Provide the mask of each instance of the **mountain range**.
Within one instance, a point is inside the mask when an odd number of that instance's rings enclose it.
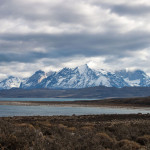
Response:
[[[99,86],[114,87],[118,88],[127,87],[150,87],[150,76],[148,76],[145,72],[141,70],[137,70],[131,71],[125,69],[121,70],[113,71],[107,71],[103,69],[97,70],[92,69],[86,64],[75,68],[64,68],[57,72],[53,72],[53,71],[46,73],[45,72],[40,70],[35,72],[33,75],[28,78],[24,79],[23,77],[23,79],[16,77],[11,76],[6,79],[1,81],[0,84],[0,89],[8,89],[15,88],[30,89],[40,88],[61,89],[69,89],[76,88],[74,89]]]

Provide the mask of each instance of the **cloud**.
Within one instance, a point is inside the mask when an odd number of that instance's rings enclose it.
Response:
[[[43,69],[48,70],[48,65],[52,69],[64,67],[65,66],[74,67],[76,60],[80,64],[91,61],[93,64],[100,63],[107,68],[113,64],[118,68],[125,67],[140,67],[150,73],[149,65],[145,65],[149,62],[150,32],[150,25],[149,21],[150,9],[150,2],[142,0],[131,1],[127,0],[120,0],[116,1],[108,0],[104,1],[94,0],[57,0],[53,1],[45,0],[28,0],[24,1],[16,0],[8,1],[10,0],[0,0],[0,54],[1,76],[3,77],[10,74],[17,74],[23,72],[29,75],[36,69]],[[23,66],[16,69],[13,68],[12,64],[18,66]],[[4,69],[7,65],[8,72]],[[143,58],[141,60],[138,55],[139,55]],[[29,70],[29,71],[26,70],[26,66]],[[121,62],[123,65],[119,65]],[[28,66],[31,66],[30,70]]]
[[[137,51],[144,48],[149,47],[149,42],[150,38],[149,33],[142,33],[130,32],[126,34],[120,34],[113,32],[106,32],[102,34],[85,33],[71,34],[59,34],[55,35],[45,34],[41,34],[19,35],[4,35],[3,40],[9,41],[9,42],[1,44],[1,49],[5,50],[0,52],[0,61],[6,61],[4,62],[11,61],[28,62],[33,62],[39,59],[44,58],[57,58],[72,57],[78,55],[89,57],[90,56],[95,56],[99,55],[101,56],[114,55],[117,57],[123,57],[129,55],[130,50],[131,51]]]
[[[138,5],[139,6],[134,6],[120,5],[115,5],[111,8],[112,12],[114,12],[121,15],[126,15],[140,17],[143,15],[147,15],[150,14],[150,6],[142,5],[144,6]]]

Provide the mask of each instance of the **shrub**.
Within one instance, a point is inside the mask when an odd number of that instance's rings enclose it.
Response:
[[[93,126],[85,126],[81,127],[81,130],[89,132],[93,130]]]
[[[136,141],[142,145],[146,145],[150,143],[150,135],[146,135],[138,137]]]
[[[115,145],[115,149],[120,150],[139,150],[141,147],[139,144],[133,141],[126,140],[122,140],[116,143],[118,144]]]
[[[70,127],[66,129],[71,132],[75,132],[76,130],[76,128],[74,127]]]
[[[105,133],[98,133],[94,136],[93,140],[95,141],[93,142],[98,144],[96,145],[101,145],[106,148],[111,148],[112,147],[114,142],[116,141],[114,140]]]
[[[31,130],[34,130],[35,129],[33,125],[32,124],[24,123],[20,123],[22,124],[17,124],[16,127],[21,128],[27,128]]]

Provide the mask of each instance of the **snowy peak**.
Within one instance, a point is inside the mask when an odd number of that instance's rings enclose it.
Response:
[[[10,76],[8,78],[3,80],[3,81],[0,82],[0,89],[5,89],[18,88],[20,87],[21,79],[16,77]]]
[[[90,69],[86,63],[85,65],[84,65],[77,67],[78,70],[80,74],[84,74],[85,73]]]
[[[26,89],[39,88],[47,88],[58,89],[77,88],[81,88],[98,86],[115,87],[120,88],[128,86],[150,87],[150,78],[145,72],[141,70],[136,70],[132,71],[126,69],[112,72],[110,71],[106,71],[105,69],[95,70],[92,69],[86,64],[75,68],[64,68],[57,72],[53,72],[53,71],[46,73],[45,72],[41,70],[37,71],[30,77],[25,80],[22,80],[18,78],[10,76],[10,77],[0,82],[0,89],[9,89],[15,87],[19,88],[18,87]]]
[[[35,80],[33,81],[40,83],[43,79],[47,77],[45,72],[40,70],[36,72],[35,73],[30,79],[31,81]]]
[[[116,77],[117,76],[113,74],[115,73],[107,72],[104,70],[100,71],[96,71],[90,68],[89,68],[87,64],[84,65],[80,66],[73,69],[68,68],[64,68],[57,73],[48,77],[41,82],[39,86],[39,87],[54,88],[82,88],[96,86],[105,86],[112,87],[112,86],[116,87],[120,87],[127,86],[127,84],[122,78]]]
[[[46,73],[44,71],[40,70],[37,71],[33,74],[36,75],[36,74],[39,75],[44,75]]]
[[[64,67],[66,68],[64,68],[57,73],[58,75],[63,76],[67,75],[71,73],[72,69],[68,68]]]
[[[144,71],[140,70],[136,70],[132,71],[126,69],[124,70],[116,71],[115,73],[119,76],[121,76],[125,81],[126,82],[127,82],[129,86],[142,86],[142,87],[146,86],[150,86],[150,78]]]
[[[45,72],[40,70],[38,71],[37,71],[30,77],[25,81],[21,83],[20,88],[36,88],[36,85],[40,83],[41,81],[47,77]]]

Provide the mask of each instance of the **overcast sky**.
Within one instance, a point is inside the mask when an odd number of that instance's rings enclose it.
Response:
[[[110,0],[24,0],[0,0],[0,79],[4,78],[10,75],[26,77],[29,76],[37,70],[41,69],[47,72],[51,70],[58,70],[64,67],[73,67],[87,63],[93,68],[120,69],[125,68],[134,69],[138,68],[150,73],[150,0],[116,0],[118,1]]]

